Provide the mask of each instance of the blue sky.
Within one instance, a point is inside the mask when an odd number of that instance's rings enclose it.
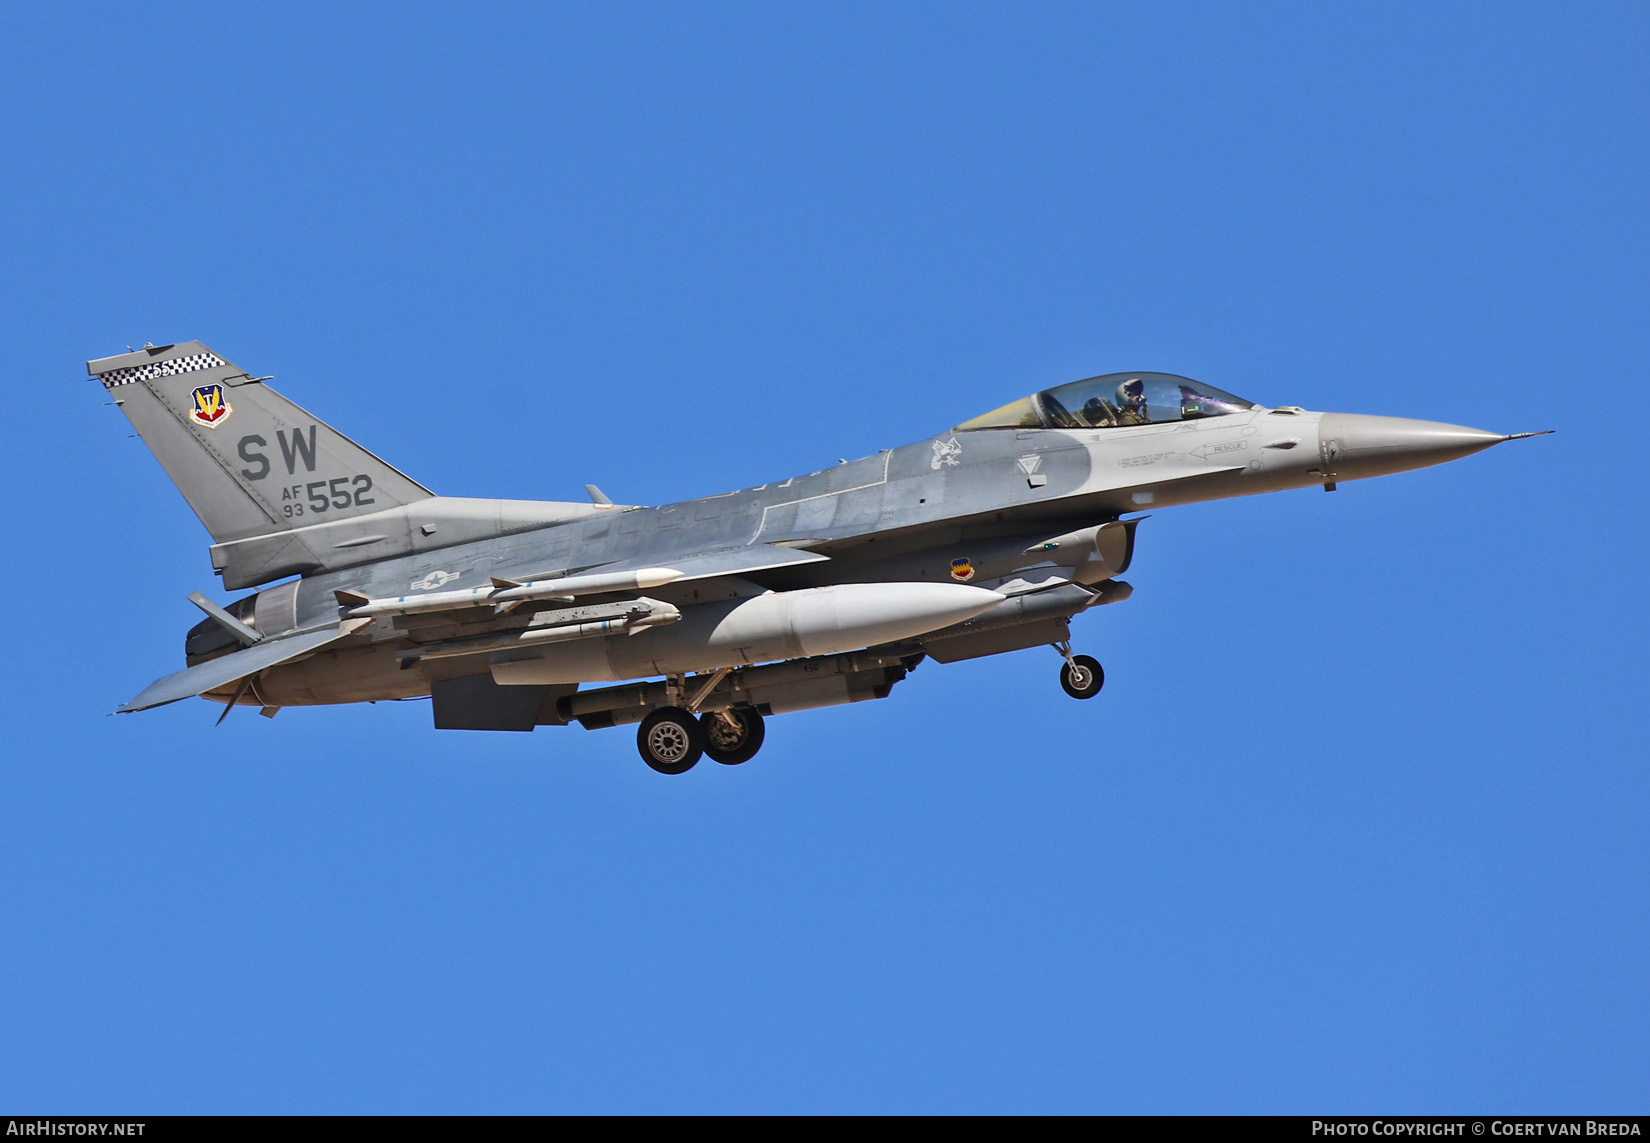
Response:
[[[892,1111],[1621,1112],[1650,1110],[1644,477],[1635,440],[1645,385],[1650,16],[1642,5],[842,5],[56,6],[11,12],[0,45],[0,273],[11,653],[0,660],[0,1105],[26,1111]],[[886,701],[776,718],[757,761],[666,780],[641,766],[629,732],[436,733],[419,702],[230,717],[199,701],[119,719],[104,714],[180,662],[191,589],[213,590],[204,532],[81,365],[136,344],[200,338],[441,493],[566,499],[594,481],[620,502],[655,503],[760,483],[913,440],[1043,386],[1129,367],[1182,372],[1262,402],[1558,433],[1413,475],[1160,512],[1141,527],[1132,600],[1082,618],[1075,642],[1107,664],[1105,694],[1082,705],[1060,693],[1052,651],[920,669]]]

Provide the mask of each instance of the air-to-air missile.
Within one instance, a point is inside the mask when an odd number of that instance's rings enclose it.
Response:
[[[635,723],[642,759],[661,773],[682,773],[704,756],[732,765],[755,755],[771,714],[883,697],[926,657],[945,664],[1047,644],[1061,655],[1060,685],[1075,698],[1094,698],[1105,682],[1098,661],[1072,652],[1069,623],[1080,612],[1130,598],[1129,569],[1142,510],[1390,474],[1456,459],[1529,433],[1505,434],[1425,421],[1265,407],[1185,377],[1143,372],[1104,375],[1044,390],[917,443],[757,488],[655,507],[617,505],[591,484],[588,503],[450,498],[430,492],[199,343],[147,347],[88,363],[212,534],[211,563],[227,590],[259,589],[223,607],[198,591],[189,597],[207,616],[185,638],[186,668],[159,680],[119,709],[132,712],[199,695],[234,709],[430,698],[437,729],[518,730],[577,722],[588,729]]]

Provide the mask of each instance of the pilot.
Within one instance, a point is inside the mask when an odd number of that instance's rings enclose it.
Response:
[[[1150,423],[1143,380],[1135,377],[1120,384],[1117,391],[1119,413],[1117,423],[1121,425],[1133,425]]]

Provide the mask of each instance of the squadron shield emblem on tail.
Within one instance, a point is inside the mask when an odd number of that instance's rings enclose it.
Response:
[[[196,388],[191,392],[192,406],[189,411],[189,420],[204,427],[215,429],[230,417],[234,410],[224,397],[222,386],[217,383]]]

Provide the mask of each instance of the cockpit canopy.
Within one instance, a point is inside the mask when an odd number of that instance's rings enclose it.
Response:
[[[1006,428],[1092,429],[1187,420],[1245,412],[1260,406],[1229,393],[1185,377],[1160,373],[1117,373],[1082,380],[1046,390],[956,426],[957,431]]]

